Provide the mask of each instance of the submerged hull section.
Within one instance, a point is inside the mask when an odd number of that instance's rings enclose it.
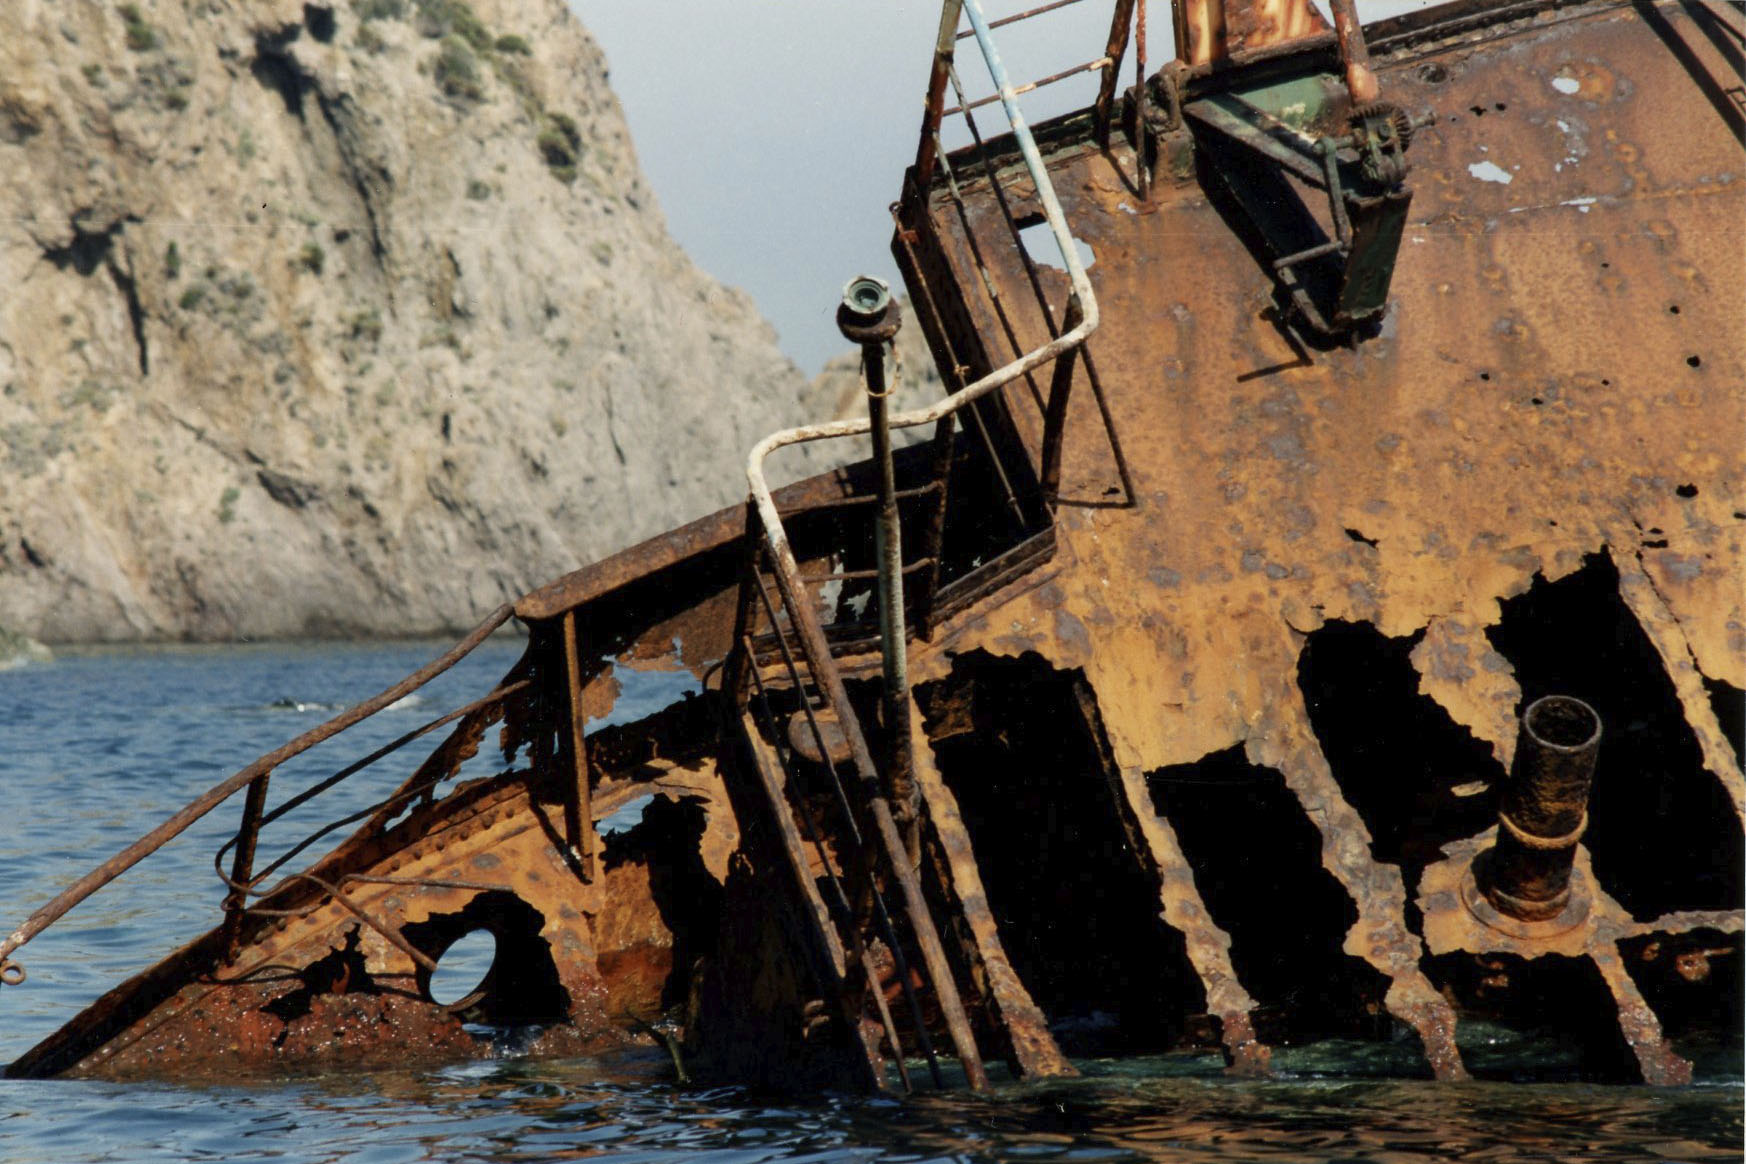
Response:
[[[452,733],[337,850],[290,879],[269,862],[267,772],[252,773],[223,925],[109,995],[10,1068],[17,1076],[227,1073],[489,1054],[478,1025],[519,1027],[531,1052],[570,1055],[662,1039],[684,1073],[790,1085],[904,1086],[923,1069],[978,1085],[986,1057],[1022,1076],[1069,1073],[1072,1055],[1216,1045],[1236,1071],[1266,1072],[1270,1046],[1327,1037],[1409,1041],[1415,1072],[1464,1077],[1463,1022],[1559,1031],[1591,1077],[1673,1084],[1690,1077],[1680,1037],[1740,1034],[1746,489],[1746,262],[1737,241],[1746,201],[1738,10],[1696,3],[1463,5],[1369,30],[1370,61],[1389,101],[1437,120],[1410,133],[1410,195],[1385,312],[1332,337],[1309,325],[1266,222],[1193,104],[1340,72],[1331,34],[1211,67],[1176,66],[1114,113],[1107,140],[1095,110],[1037,128],[1045,184],[1024,163],[1025,134],[994,136],[910,171],[893,246],[948,391],[962,388],[1076,327],[1069,274],[1031,261],[1018,233],[1058,210],[1091,256],[1097,327],[1088,339],[963,409],[894,461],[903,536],[908,689],[893,693],[877,630],[876,467],[865,463],[779,491],[769,510],[725,511],[559,581],[516,604],[530,647],[498,689],[451,718]],[[1579,832],[1515,843],[1568,854],[1574,909],[1553,923],[1500,919],[1472,864],[1495,845],[1523,707],[1549,693],[1585,700],[1605,725]],[[497,961],[476,993],[439,1006],[429,976],[453,941],[478,928],[496,937]],[[613,712],[627,671],[673,677],[671,703],[637,719]]]

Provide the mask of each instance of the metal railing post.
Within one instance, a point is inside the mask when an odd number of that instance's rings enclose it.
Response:
[[[908,618],[904,598],[902,538],[887,412],[890,391],[885,378],[885,346],[894,339],[901,325],[901,313],[885,282],[863,275],[846,285],[836,319],[845,338],[861,345],[865,371],[871,442],[878,475],[878,512],[875,531],[885,719],[889,735],[885,786],[912,868],[919,864],[920,842],[913,765],[907,661]]]
[[[1079,349],[1070,349],[1057,358],[1046,405],[1041,468],[1041,485],[1045,498],[1052,503],[1058,499],[1065,420],[1072,386],[1074,362]],[[1083,314],[1076,297],[1069,299],[1063,323],[1064,329],[1070,331],[1077,327]]]
[[[238,833],[230,880],[232,887],[224,902],[225,917],[223,943],[227,959],[235,955],[240,938],[243,919],[247,908],[247,897],[271,772],[271,768],[258,776],[248,786],[242,818]]]
[[[1112,102],[1119,81],[1121,65],[1126,53],[1135,0],[1116,0],[1105,55],[1107,62],[1095,104],[1097,132],[1101,144],[1107,147],[1109,139]]]
[[[924,121],[915,166],[917,189],[925,193],[931,180],[935,159],[932,143],[937,135],[943,114],[943,103],[947,80],[954,54],[962,5],[961,0],[944,0],[924,108]]]
[[[1353,0],[1330,0],[1341,55],[1345,68],[1347,87],[1355,105],[1362,105],[1377,100],[1380,93],[1378,80],[1371,66],[1368,50]]]

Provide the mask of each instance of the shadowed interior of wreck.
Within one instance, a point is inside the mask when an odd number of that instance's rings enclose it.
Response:
[[[1007,954],[1063,1050],[1076,1056],[1165,1049],[1184,1037],[1189,1017],[1204,1013],[1205,998],[1184,955],[1182,937],[1157,918],[1156,890],[1122,820],[1123,808],[1077,700],[1084,676],[1056,671],[1035,654],[1005,660],[978,652],[955,657],[951,677],[916,689],[937,764],[962,812]]]
[[[1231,937],[1231,963],[1258,1005],[1252,1016],[1258,1036],[1269,1045],[1291,1045],[1329,1037],[1387,1038],[1393,1024],[1382,1003],[1388,981],[1366,963],[1343,952],[1344,937],[1358,916],[1349,897],[1321,863],[1321,836],[1304,814],[1277,771],[1247,762],[1240,745],[1186,765],[1167,766],[1146,775],[1155,810],[1170,821],[1213,921]]]
[[[1464,1014],[1494,1022],[1523,1035],[1539,1036],[1562,1053],[1543,1060],[1524,1062],[1507,1052],[1489,1057],[1482,1046],[1467,1056],[1469,1068],[1477,1078],[1551,1081],[1589,1079],[1629,1080],[1637,1076],[1637,1065],[1617,1024],[1596,1023],[1595,1016],[1612,1010],[1614,1003],[1606,984],[1589,959],[1549,955],[1526,959],[1516,955],[1495,953],[1478,956],[1449,955],[1427,959],[1426,971],[1438,987],[1454,998]]]
[[[1359,813],[1371,835],[1371,850],[1376,860],[1400,866],[1410,897],[1425,866],[1440,859],[1443,844],[1478,833],[1494,821],[1496,808],[1491,786],[1504,776],[1489,747],[1451,719],[1447,711],[1422,692],[1410,657],[1424,633],[1391,640],[1370,624],[1331,620],[1307,636],[1299,659],[1298,676],[1309,718],[1343,794]]]
[[[1716,719],[1736,757],[1736,763],[1746,766],[1746,692],[1724,681],[1705,676],[1704,682]]]
[[[712,956],[722,916],[722,887],[705,866],[700,852],[706,825],[706,809],[696,797],[677,800],[656,796],[647,803],[633,828],[606,837],[602,862],[609,891],[632,905],[652,931],[644,942],[628,942],[600,951],[600,971],[611,990],[611,1008],[649,1020],[686,1004],[698,960]]]
[[[1527,592],[1503,603],[1503,620],[1485,632],[1499,653],[1511,661],[1521,686],[1523,705],[1551,692],[1577,695],[1595,708],[1604,724],[1586,839],[1600,883],[1640,922],[1680,910],[1732,910],[1741,908],[1746,865],[1740,821],[1721,782],[1709,770],[1661,660],[1619,595],[1619,574],[1609,555],[1589,556],[1582,568],[1552,583],[1539,576]]]

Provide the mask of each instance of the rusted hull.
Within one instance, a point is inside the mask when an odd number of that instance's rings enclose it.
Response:
[[[886,711],[874,593],[876,468],[865,463],[777,494],[781,538],[755,509],[727,511],[553,584],[516,605],[531,635],[514,694],[469,715],[391,804],[315,867],[102,1001],[11,1067],[14,1074],[144,1076],[486,1053],[464,1020],[538,1025],[537,1052],[581,1054],[670,1029],[675,1055],[693,1075],[880,1087],[955,1057],[972,1085],[984,1057],[1023,1075],[1066,1074],[1073,1054],[1218,1045],[1235,1071],[1265,1073],[1271,1044],[1412,1032],[1437,1077],[1465,1076],[1460,1024],[1472,1016],[1563,1031],[1596,1077],[1671,1083],[1690,1077],[1673,1035],[1739,1032],[1746,592],[1746,289],[1739,13],[1722,5],[1532,4],[1371,29],[1367,56],[1388,101],[1438,116],[1411,144],[1413,198],[1386,316],[1339,343],[1305,338],[1253,232],[1170,107],[1101,144],[1094,114],[1040,128],[1045,164],[1074,236],[1089,247],[1100,322],[1086,345],[956,415],[933,442],[895,453],[893,493],[905,544],[908,706]],[[1009,140],[994,138],[910,175],[894,247],[949,390],[1072,328],[1067,278],[1010,241],[1042,209]],[[1559,843],[1559,877],[1585,908],[1569,926],[1488,918],[1472,861],[1492,846],[1521,707],[1548,693],[1584,699],[1607,725],[1585,810],[1507,844]],[[495,932],[501,954],[479,997],[447,1009],[429,1001],[427,963],[469,928]],[[691,675],[693,688],[654,716],[597,731],[628,670]],[[880,790],[888,757],[908,752],[920,829],[902,839]],[[449,787],[498,723],[502,772]],[[1342,63],[1326,36],[1310,47],[1334,75]]]

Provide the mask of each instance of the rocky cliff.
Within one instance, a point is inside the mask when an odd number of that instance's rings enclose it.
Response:
[[[638,165],[600,53],[562,0],[136,0],[132,3],[19,0],[0,12],[0,625],[50,642],[449,631],[538,582],[743,495],[742,454],[765,431],[802,419],[803,382],[748,299],[702,275],[670,240]]]

